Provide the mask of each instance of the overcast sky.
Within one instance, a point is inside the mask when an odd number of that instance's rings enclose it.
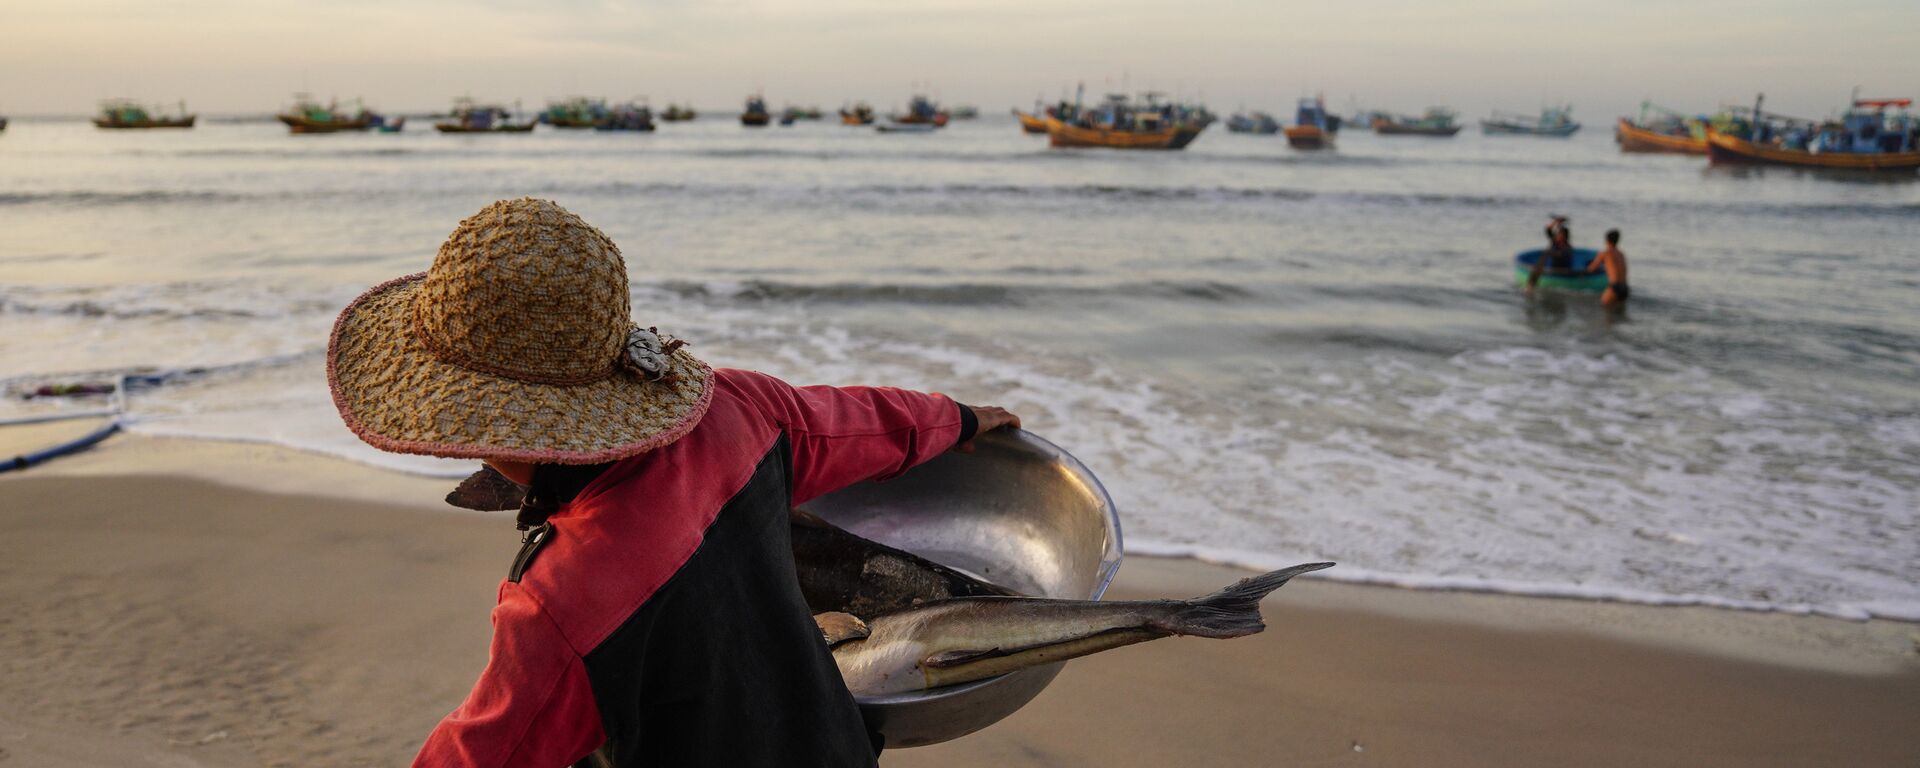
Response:
[[[1920,92],[1920,0],[1639,0],[1563,3],[1528,0],[1336,0],[1329,2],[1062,0],[484,0],[0,0],[0,114],[81,114],[109,95],[170,103],[181,98],[202,113],[267,112],[285,106],[294,90],[355,98],[388,110],[439,109],[460,94],[533,106],[570,93],[694,102],[702,107],[734,109],[744,94],[762,87],[771,102],[835,105],[862,98],[884,108],[903,102],[919,82],[949,103],[973,103],[994,112],[1085,82],[1089,91],[1158,89],[1204,99],[1222,112],[1244,105],[1282,111],[1298,96],[1322,92],[1340,112],[1356,104],[1412,112],[1430,104],[1449,104],[1472,115],[1494,107],[1528,110],[1564,98],[1591,124],[1634,109],[1643,97],[1690,111],[1709,111],[1722,102],[1748,103],[1763,89],[1771,109],[1810,116],[1828,115],[1859,85],[1865,95],[1910,96]]]

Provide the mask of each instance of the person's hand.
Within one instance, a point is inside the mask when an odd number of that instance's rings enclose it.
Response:
[[[994,406],[968,406],[975,416],[977,423],[976,436],[1003,427],[1021,428],[1020,418],[1006,409]],[[957,452],[972,453],[974,449],[974,441],[970,439],[956,447]]]

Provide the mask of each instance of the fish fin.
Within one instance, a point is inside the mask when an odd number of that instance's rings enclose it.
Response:
[[[866,623],[857,617],[843,612],[825,612],[814,615],[814,619],[828,647],[831,648],[846,641],[868,637],[870,632]]]
[[[444,498],[447,503],[456,507],[479,511],[501,511],[516,510],[521,507],[527,489],[507,478],[489,466],[483,466],[480,470],[464,480]]]
[[[921,667],[936,668],[950,667],[984,659],[1006,656],[1018,651],[1009,651],[998,647],[988,649],[967,649],[943,651],[927,657],[921,661]]]
[[[1331,562],[1298,565],[1248,578],[1209,595],[1192,599],[1163,619],[1154,622],[1155,627],[1181,635],[1215,638],[1232,638],[1258,633],[1265,628],[1259,610],[1260,601],[1268,594],[1282,586],[1295,576],[1333,566]]]

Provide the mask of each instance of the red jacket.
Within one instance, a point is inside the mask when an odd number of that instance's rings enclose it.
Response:
[[[553,529],[519,579],[500,586],[489,664],[465,701],[436,727],[414,761],[416,766],[566,766],[598,749],[616,765],[873,765],[875,748],[798,591],[788,534],[789,507],[859,481],[894,476],[947,450],[973,428],[962,407],[943,396],[886,388],[794,387],[762,373],[719,369],[711,408],[690,434],[665,447],[618,462],[600,474],[549,519]]]

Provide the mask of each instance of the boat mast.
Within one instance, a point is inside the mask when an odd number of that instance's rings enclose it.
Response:
[[[1761,131],[1763,118],[1761,108],[1764,97],[1764,93],[1758,93],[1756,97],[1755,105],[1753,111],[1753,124],[1749,139],[1756,144],[1761,141]]]

